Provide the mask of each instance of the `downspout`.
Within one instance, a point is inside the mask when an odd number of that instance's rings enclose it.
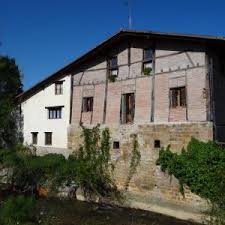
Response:
[[[108,56],[106,60],[107,62],[106,75],[105,90],[104,106],[103,113],[103,124],[105,124],[106,119],[106,115],[107,101],[108,87],[109,69],[109,63]]]
[[[213,140],[216,141],[217,137],[216,121],[215,106],[215,101],[214,94],[215,96],[214,87],[214,81],[213,64],[213,59],[208,53],[208,66],[209,76],[209,80],[210,100],[210,116],[209,120],[213,122]]]
[[[155,63],[156,59],[155,54],[156,44],[154,40],[153,49],[154,52],[153,57],[153,65],[152,72],[153,70],[152,81],[152,86],[151,101],[151,112],[150,121],[153,122],[154,122],[154,118],[155,104],[155,65],[156,61]]]
[[[73,88],[74,78],[72,74],[70,75],[71,77],[70,81],[71,79],[70,92],[70,111],[69,120],[69,124],[73,123],[72,122],[72,115],[73,101]]]

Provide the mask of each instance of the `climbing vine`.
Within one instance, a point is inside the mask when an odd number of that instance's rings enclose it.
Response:
[[[138,165],[139,165],[141,156],[139,149],[139,145],[138,141],[137,136],[135,133],[133,136],[133,146],[132,150],[131,159],[130,163],[129,170],[126,182],[125,183],[125,190],[127,190],[129,186],[131,180],[134,174],[136,173]]]
[[[179,180],[180,184],[180,190],[184,195],[184,185],[187,185],[193,193],[194,193],[205,199],[209,200],[212,206],[212,211],[213,219],[216,224],[223,224],[225,217],[225,149],[219,145],[211,141],[207,143],[202,142],[195,139],[192,139],[188,145],[187,148],[182,150],[181,154],[174,153],[171,151],[169,146],[165,149],[161,149],[159,154],[159,158],[156,164],[161,166],[161,170],[175,176]]]

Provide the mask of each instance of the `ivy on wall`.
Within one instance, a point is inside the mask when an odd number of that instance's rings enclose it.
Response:
[[[125,183],[125,190],[127,190],[129,186],[131,180],[134,174],[136,173],[138,165],[140,164],[141,154],[139,150],[139,145],[138,141],[137,136],[135,133],[133,136],[133,146],[131,155],[131,159],[129,169],[128,175]]]
[[[219,145],[211,141],[206,143],[195,139],[192,139],[188,145],[187,148],[182,150],[181,154],[173,153],[170,149],[170,145],[165,149],[161,149],[159,154],[159,158],[156,163],[156,164],[161,166],[161,170],[175,176],[179,180],[180,184],[180,190],[184,195],[184,185],[187,185],[193,193],[194,193],[205,199],[209,200],[212,205],[213,218],[217,221],[216,224],[220,224],[221,221],[224,221],[225,215],[225,149]]]

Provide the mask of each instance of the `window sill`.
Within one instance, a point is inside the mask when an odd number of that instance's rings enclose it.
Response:
[[[179,106],[175,107],[170,107],[170,109],[186,109],[188,107],[184,106]]]

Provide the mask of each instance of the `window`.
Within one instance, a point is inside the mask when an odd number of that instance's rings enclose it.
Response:
[[[45,145],[52,145],[52,132],[45,132]]]
[[[92,112],[93,110],[93,97],[84,97],[83,99],[82,112]]]
[[[48,119],[61,119],[62,117],[62,106],[58,107],[48,107]]]
[[[38,132],[31,132],[32,136],[32,144],[35,145],[38,143]]]
[[[120,147],[120,142],[118,141],[114,141],[113,144],[113,149],[119,149]]]
[[[146,75],[150,75],[152,71],[153,54],[153,50],[149,48],[148,49],[144,49],[143,52],[143,73]]]
[[[109,63],[110,76],[118,76],[118,60],[117,56],[114,56],[110,58]]]
[[[59,81],[55,83],[55,95],[62,95],[63,93],[63,81]]]
[[[155,140],[154,143],[154,148],[160,148],[161,146],[160,140]]]
[[[186,88],[184,87],[180,87],[178,88],[174,88],[170,89],[170,105],[172,108],[181,107],[186,107]]]
[[[124,94],[122,95],[121,110],[121,123],[132,123],[134,119],[135,104],[135,100],[134,93],[127,93],[129,94]]]

